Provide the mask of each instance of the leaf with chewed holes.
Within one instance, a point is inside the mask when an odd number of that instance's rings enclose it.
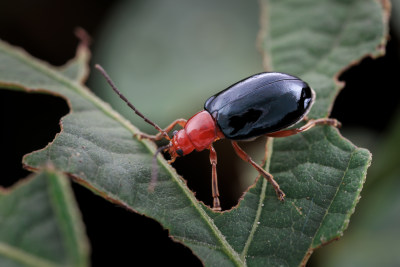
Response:
[[[337,129],[326,126],[316,127],[305,133],[272,141],[267,150],[269,154],[265,168],[275,176],[287,196],[284,203],[279,202],[271,186],[263,179],[258,179],[241,200],[238,206],[222,213],[215,213],[198,201],[175,171],[160,155],[158,183],[153,193],[148,191],[155,145],[147,140],[138,140],[135,136],[140,131],[74,79],[75,75],[68,75],[33,58],[20,50],[1,42],[0,47],[0,85],[10,89],[58,95],[68,101],[71,112],[61,119],[62,130],[46,148],[25,156],[24,163],[28,169],[39,170],[49,162],[77,181],[108,200],[159,221],[169,231],[172,238],[188,246],[208,266],[259,266],[272,265],[297,266],[306,262],[313,249],[341,236],[357,203],[371,158],[369,151],[355,146],[341,136]],[[333,78],[350,63],[367,54],[375,54],[385,35],[382,11],[376,1],[354,0],[348,3],[351,7],[345,20],[341,11],[336,17],[334,12],[327,18],[356,34],[358,27],[348,29],[346,25],[371,19],[374,24],[379,24],[367,38],[375,36],[373,44],[364,49],[363,34],[359,42],[345,43],[340,42],[347,31],[328,31],[336,41],[334,48],[340,51],[351,45],[353,50],[363,50],[346,61],[339,62],[334,70],[323,64],[315,72],[323,71],[330,80],[318,80],[318,75],[303,74],[287,64],[289,69],[284,71],[299,75],[306,80],[309,76],[311,84],[320,96],[312,115],[327,114],[337,90]],[[280,30],[281,36],[299,41],[304,39],[304,34],[291,35],[291,20],[299,19],[283,4],[298,6],[295,14],[317,7],[322,8],[318,1],[303,4],[298,1],[263,1],[264,14],[269,3],[279,6],[279,18],[272,16],[270,24]],[[281,51],[273,42],[277,37],[272,34],[265,33],[274,48],[269,51],[271,59],[283,58],[288,51],[284,49],[284,40]],[[300,52],[298,67],[307,70],[307,52],[303,59]],[[357,7],[361,3],[370,6],[372,14],[358,11]],[[303,27],[311,26],[312,11],[302,16],[307,24]],[[309,51],[321,49],[327,44],[318,41]],[[325,62],[326,54],[319,53],[320,59],[313,62]],[[282,62],[273,64],[280,68],[286,66]],[[349,15],[355,8],[358,12],[356,16]],[[335,1],[339,9],[344,2]],[[302,33],[312,33],[312,27]]]

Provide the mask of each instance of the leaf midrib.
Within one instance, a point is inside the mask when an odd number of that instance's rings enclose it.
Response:
[[[258,205],[255,218],[249,235],[242,252],[240,255],[242,259],[244,262],[248,252],[248,250],[253,240],[255,232],[258,227],[258,223],[262,212],[264,200],[265,199],[268,182],[265,178],[261,176],[262,177],[258,177],[262,179],[262,186]],[[270,164],[270,160],[272,155],[273,145],[273,138],[269,138],[267,141],[266,161],[265,166],[266,171],[269,171]]]
[[[8,55],[12,56],[20,61],[33,68],[40,71],[44,75],[51,78],[77,93],[96,106],[108,116],[120,123],[123,127],[130,131],[134,135],[140,134],[140,130],[134,126],[127,120],[91,92],[88,88],[71,81],[55,71],[46,66],[44,63],[40,64],[37,61],[24,51],[16,51],[11,47],[2,42],[1,41],[0,46]],[[181,189],[193,204],[193,205],[210,228],[215,236],[220,242],[224,251],[226,252],[237,266],[245,266],[245,262],[243,262],[239,255],[226,240],[224,235],[220,231],[205,211],[191,192],[185,185],[182,180],[175,171],[165,160],[160,154],[157,159],[169,173]],[[155,144],[148,140],[143,139],[138,141],[143,143],[148,150],[153,154],[155,153],[156,149]],[[134,210],[131,206],[125,203],[124,204]],[[24,87],[24,86],[16,84],[19,86]]]

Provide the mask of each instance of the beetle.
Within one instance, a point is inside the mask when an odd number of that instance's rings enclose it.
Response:
[[[315,100],[315,92],[308,84],[299,78],[288,74],[275,72],[265,72],[253,75],[234,84],[207,99],[203,110],[197,113],[187,120],[179,118],[163,129],[140,113],[117,88],[107,73],[100,65],[94,66],[100,71],[112,88],[127,105],[139,116],[155,128],[159,133],[155,135],[140,134],[140,137],[156,141],[164,138],[169,141],[168,145],[158,148],[153,158],[153,172],[149,188],[153,191],[157,177],[156,169],[156,155],[162,151],[167,151],[171,158],[168,163],[174,162],[176,158],[184,156],[194,151],[201,151],[206,149],[210,150],[210,162],[212,166],[212,183],[213,211],[221,211],[217,177],[217,155],[212,143],[224,138],[230,139],[235,152],[243,160],[251,164],[274,188],[279,200],[284,201],[285,195],[274,178],[259,165],[238,145],[237,141],[246,140],[252,140],[263,135],[267,137],[286,137],[303,132],[317,125],[329,125],[340,128],[340,123],[336,119],[324,118],[309,120],[301,128],[290,128],[305,119]],[[167,134],[177,125],[182,126],[181,130],[173,132],[172,138]]]

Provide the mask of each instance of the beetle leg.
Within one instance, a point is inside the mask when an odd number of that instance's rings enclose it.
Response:
[[[144,138],[145,139],[149,139],[153,141],[157,141],[162,139],[164,137],[168,136],[168,132],[169,132],[177,125],[181,125],[179,126],[184,127],[186,124],[187,120],[183,119],[178,119],[174,121],[164,129],[162,131],[155,135],[150,135],[143,133],[138,134],[138,138],[140,139]],[[168,140],[170,139],[168,138],[167,138]]]
[[[266,178],[268,182],[272,185],[275,190],[279,200],[284,202],[285,193],[280,189],[279,185],[274,179],[272,175],[265,171],[265,170],[252,160],[250,156],[242,149],[238,146],[237,142],[233,141],[232,140],[232,144],[235,151],[240,158],[245,161],[251,164],[260,174]]]
[[[340,127],[341,123],[335,119],[327,118],[322,118],[318,119],[312,120],[309,121],[303,126],[299,128],[286,130],[279,131],[267,134],[266,135],[266,136],[271,137],[285,137],[297,134],[308,130],[312,128],[317,125],[330,125],[336,127]]]
[[[217,172],[216,168],[217,162],[217,155],[215,150],[213,146],[210,146],[210,162],[212,166],[212,192],[213,202],[213,206],[212,210],[215,211],[221,211],[221,209],[219,197],[218,183],[217,176]]]

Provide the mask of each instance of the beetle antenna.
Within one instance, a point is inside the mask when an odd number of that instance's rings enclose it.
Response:
[[[153,192],[156,185],[158,174],[157,155],[164,150],[170,147],[172,145],[170,144],[163,146],[158,148],[156,152],[153,157],[152,166],[152,171],[151,180],[148,189],[148,191]]]
[[[165,136],[166,134],[158,125],[151,121],[147,118],[140,112],[139,112],[133,104],[118,90],[116,86],[107,73],[98,63],[97,65],[96,63],[95,68],[99,70],[106,80],[107,82],[118,96],[131,108],[134,112],[146,122],[151,125],[157,130]]]

